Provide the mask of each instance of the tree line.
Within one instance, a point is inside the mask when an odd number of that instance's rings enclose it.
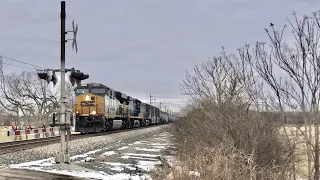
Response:
[[[23,126],[25,127],[31,125],[41,127],[43,124],[47,126],[48,124],[52,123],[52,114],[57,111],[59,107],[60,95],[60,88],[59,83],[54,87],[46,82],[38,78],[36,70],[32,71],[14,72],[7,74],[4,73],[3,69],[3,61],[0,61],[0,125],[8,126],[13,125],[22,127]],[[66,80],[67,88],[66,92],[69,102],[68,104],[70,109],[72,103],[73,89],[70,82]]]
[[[242,47],[237,49],[236,53],[228,53],[223,47],[220,55],[215,56],[199,65],[195,66],[192,72],[187,72],[184,80],[180,85],[181,91],[192,98],[193,106],[189,105],[187,114],[173,125],[174,140],[178,150],[178,161],[176,165],[181,167],[167,170],[178,179],[190,179],[189,171],[196,171],[200,173],[200,179],[296,179],[302,178],[319,180],[320,176],[319,147],[319,129],[320,115],[319,111],[320,97],[320,12],[315,12],[308,16],[299,17],[293,12],[293,20],[288,20],[287,25],[281,26],[270,23],[268,28],[264,28],[268,41],[264,42],[258,41],[253,45],[246,44]],[[292,34],[295,42],[287,43],[284,37],[288,29]]]

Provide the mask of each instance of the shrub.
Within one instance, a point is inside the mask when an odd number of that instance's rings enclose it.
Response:
[[[205,105],[195,109],[184,118],[176,122],[173,126],[172,132],[178,152],[177,157],[181,163],[170,169],[167,169],[167,173],[171,172],[175,179],[247,179],[289,179],[291,170],[289,165],[292,160],[292,156],[293,146],[280,133],[278,124],[257,112],[250,111],[245,104],[238,105],[230,103],[219,104],[213,103],[205,103]],[[190,176],[189,171],[195,171],[200,173],[200,177]]]

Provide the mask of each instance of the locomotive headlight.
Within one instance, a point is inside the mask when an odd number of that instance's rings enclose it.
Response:
[[[76,111],[76,114],[79,114],[79,111]]]
[[[85,100],[87,101],[91,100],[90,99],[89,95],[86,95]]]
[[[96,111],[92,111],[92,115],[96,115]]]

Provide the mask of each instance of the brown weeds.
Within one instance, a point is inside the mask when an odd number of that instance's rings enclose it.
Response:
[[[293,170],[291,165],[294,155],[294,148],[290,143],[290,141],[286,141],[284,136],[280,134],[279,128],[275,122],[256,112],[248,111],[244,105],[218,105],[211,102],[204,107],[196,109],[186,117],[176,122],[173,126],[172,132],[178,152],[177,157],[177,162],[173,167],[169,167],[157,172],[153,178],[158,179],[201,179],[246,180],[250,179],[254,180],[271,179],[292,179],[291,175]]]

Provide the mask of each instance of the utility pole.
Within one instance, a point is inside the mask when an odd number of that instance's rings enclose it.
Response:
[[[151,107],[150,108],[150,118],[152,122],[152,112]],[[150,92],[150,106],[151,106],[152,100],[152,96]]]
[[[161,105],[162,103],[160,101],[160,112],[161,110]]]
[[[150,92],[150,106],[152,102],[152,96]]]
[[[153,108],[153,114],[152,114],[152,111],[150,106],[150,117],[152,121],[153,116],[155,116],[155,108]],[[154,99],[155,96],[152,96],[150,92],[150,105],[152,105],[152,101],[155,101],[155,99]],[[154,115],[152,116],[152,115]],[[152,99],[153,98],[153,99]]]

